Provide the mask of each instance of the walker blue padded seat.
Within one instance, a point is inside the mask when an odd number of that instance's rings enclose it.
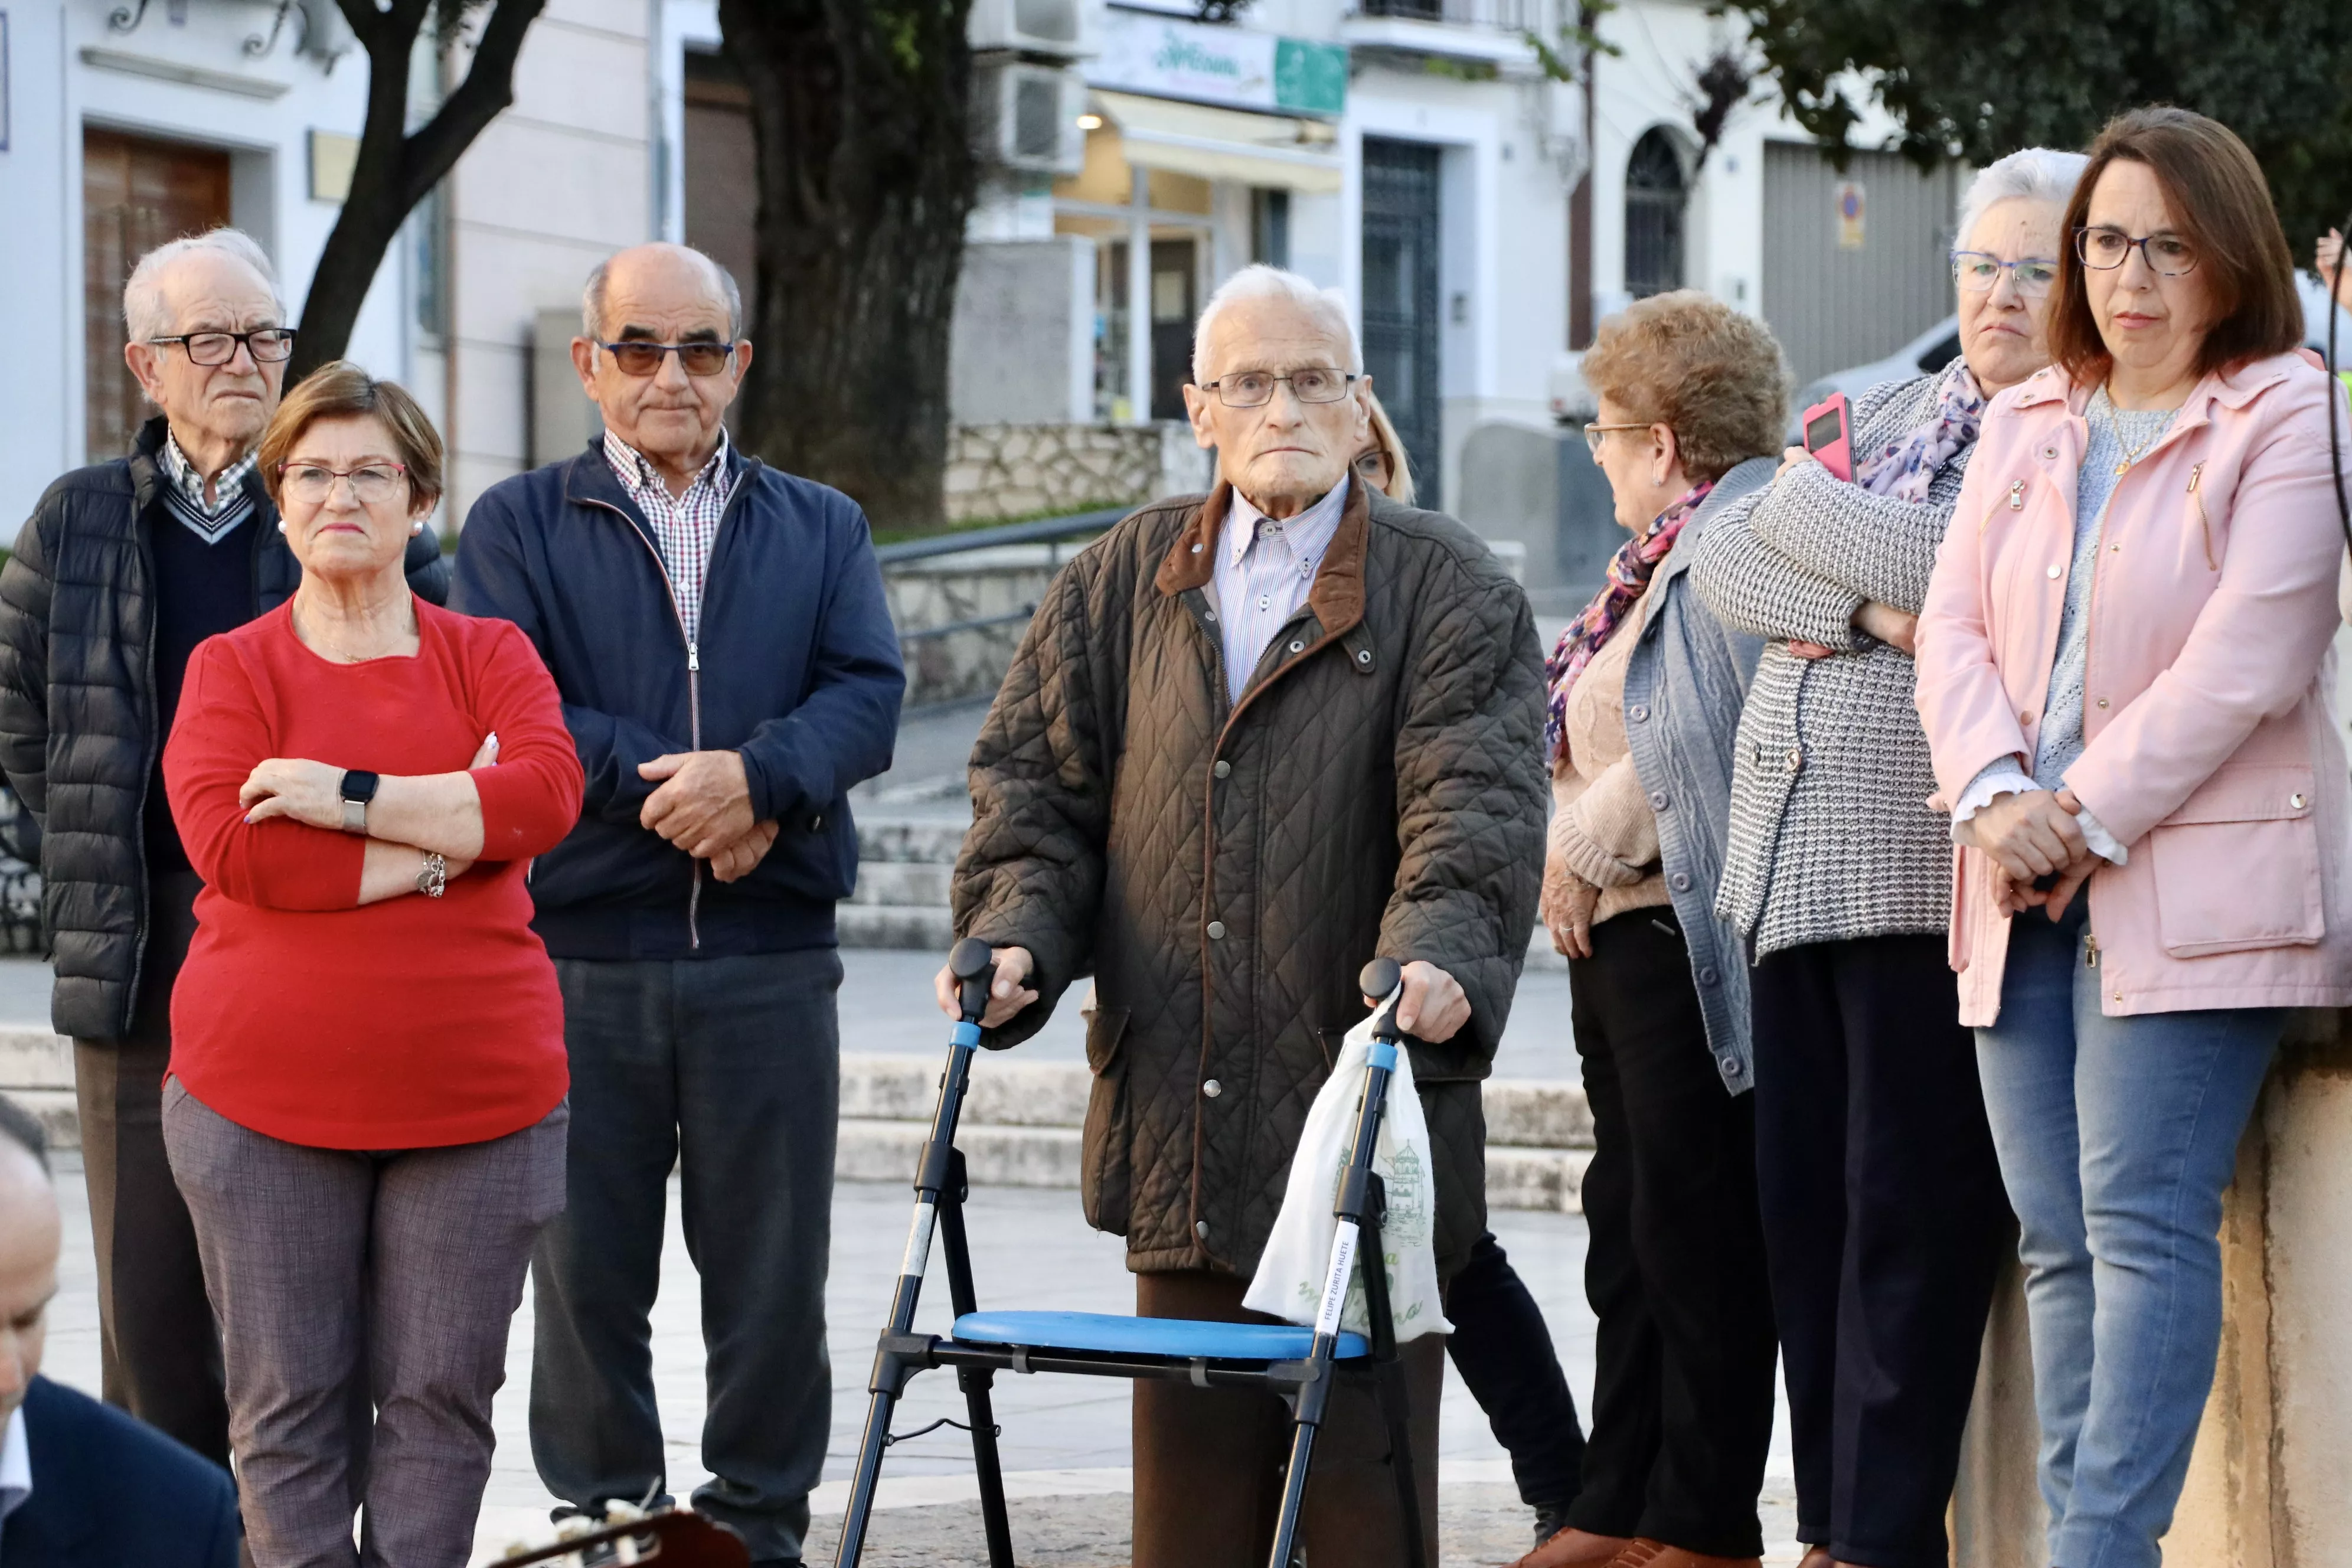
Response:
[[[1119,1354],[1142,1354],[1171,1358],[1266,1362],[1306,1359],[1312,1352],[1313,1329],[1291,1325],[1160,1319],[1070,1311],[1009,1310],[971,1312],[954,1320],[951,1338],[960,1342]],[[1366,1338],[1351,1331],[1339,1334],[1334,1353],[1337,1359],[1361,1359],[1370,1352]]]

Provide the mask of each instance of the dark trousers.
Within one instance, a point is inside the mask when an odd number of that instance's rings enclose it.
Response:
[[[75,1039],[77,1095],[98,1276],[102,1390],[105,1399],[226,1468],[229,1454],[222,1352],[188,1209],[170,1170],[163,1135],[162,1090],[170,1054],[170,997],[195,928],[192,904],[202,882],[191,873],[154,878],[141,984],[130,1034],[121,1041]]]
[[[1942,935],[1908,935],[1807,944],[1768,955],[1753,978],[1759,1180],[1790,1410],[1800,1540],[1870,1568],[1941,1568],[1948,1560],[1946,1521],[1993,1286],[2012,1226],[1983,1106],[1973,1032],[1958,1026],[1956,986]]]
[[[1487,1418],[1493,1436],[1509,1456],[1521,1500],[1536,1510],[1564,1510],[1579,1494],[1585,1447],[1578,1413],[1540,1310],[1491,1231],[1475,1242],[1467,1263],[1444,1293],[1445,1315],[1454,1327],[1446,1342],[1454,1368]]]
[[[1294,1427],[1286,1406],[1272,1394],[1143,1379],[1133,1384],[1133,1568],[1263,1568],[1271,1551]],[[1406,1557],[1386,1426],[1368,1385],[1347,1380],[1335,1387],[1317,1439],[1298,1536],[1309,1562],[1354,1568],[1401,1568]],[[1429,1564],[1438,1564],[1437,1449],[1445,1352],[1440,1336],[1423,1335],[1399,1347],[1408,1386],[1409,1432]],[[1277,1321],[1240,1306],[1248,1280],[1202,1270],[1137,1275],[1138,1316],[1223,1321]]]
[[[833,949],[678,962],[558,960],[572,1073],[568,1209],[541,1234],[534,1258],[535,1346],[530,1415],[533,1458],[548,1490],[576,1508],[600,1512],[604,1500],[663,1495],[667,1484],[652,1368],[649,1316],[658,1287],[669,1173],[679,1170],[685,1240],[701,1281],[708,1398],[701,1456],[713,1479],[694,1494],[695,1506],[744,1536],[753,1560],[799,1557],[827,1446],[831,1411],[824,1307],[839,1093],[836,996],[843,966]]]
[[[1573,1029],[1594,1119],[1596,1152],[1581,1187],[1588,1229],[1587,1290],[1598,1320],[1596,1383],[1581,1489],[1568,1522],[1601,1535],[1647,1537],[1701,1554],[1752,1559],[1763,1550],[1758,1504],[1773,1424],[1774,1321],[1758,1209],[1753,1097],[1729,1095],[1715,1068],[1683,938],[1670,909],[1628,910],[1594,928],[1592,957],[1570,962]]]

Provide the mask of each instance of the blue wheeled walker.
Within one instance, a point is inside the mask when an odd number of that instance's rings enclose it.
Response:
[[[951,951],[962,1020],[955,1026],[930,1133],[922,1152],[911,1232],[869,1384],[871,1399],[835,1567],[856,1568],[864,1549],[894,1407],[911,1376],[925,1369],[953,1366],[967,1401],[991,1568],[1015,1568],[990,1396],[993,1377],[1001,1371],[1184,1381],[1200,1387],[1262,1388],[1286,1400],[1296,1424],[1269,1568],[1290,1568],[1316,1438],[1336,1378],[1358,1378],[1370,1383],[1388,1430],[1410,1568],[1428,1568],[1409,1436],[1405,1380],[1394,1337],[1381,1242],[1384,1194],[1370,1162],[1400,1042],[1393,1018],[1402,975],[1395,960],[1375,959],[1360,976],[1363,994],[1381,999],[1354,1139],[1335,1205],[1337,1225],[1315,1328],[1037,1310],[982,1312],[977,1305],[961,1206],[968,1192],[964,1161],[953,1142],[993,973],[987,943],[967,937]],[[912,1324],[935,1231],[943,1243],[955,1321],[948,1338],[913,1332]],[[1360,1269],[1368,1311],[1370,1337],[1339,1331],[1343,1303]]]

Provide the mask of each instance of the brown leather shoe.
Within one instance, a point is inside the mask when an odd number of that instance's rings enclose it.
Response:
[[[1736,1559],[1703,1554],[1645,1538],[1638,1538],[1632,1542],[1612,1560],[1609,1568],[1761,1568],[1758,1558]]]
[[[1630,1538],[1603,1536],[1572,1527],[1559,1531],[1528,1554],[1518,1560],[1511,1568],[1604,1568],[1633,1542]]]

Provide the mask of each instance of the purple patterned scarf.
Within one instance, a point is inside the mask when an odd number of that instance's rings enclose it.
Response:
[[[1713,489],[1713,480],[1696,486],[1659,514],[1644,531],[1622,545],[1608,566],[1606,584],[1565,629],[1547,662],[1548,710],[1545,730],[1546,757],[1556,769],[1565,749],[1565,702],[1577,679],[1646,590],[1658,563],[1670,552],[1684,526]]]
[[[1952,457],[1977,440],[1986,399],[1964,360],[1955,359],[1943,375],[1934,412],[1927,421],[1874,454],[1857,458],[1856,481],[1870,492],[1915,504],[1925,504],[1935,475]]]

